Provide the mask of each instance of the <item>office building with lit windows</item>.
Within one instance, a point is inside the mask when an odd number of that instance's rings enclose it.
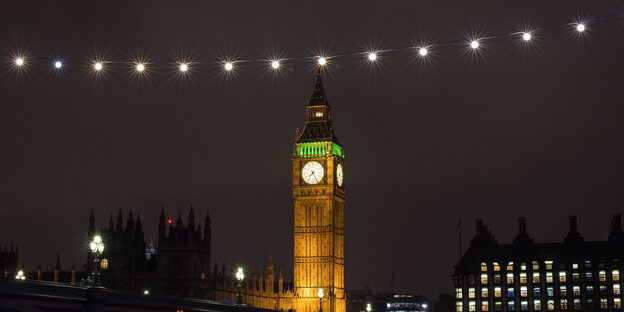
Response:
[[[610,232],[607,240],[586,242],[577,230],[577,220],[574,215],[569,218],[569,232],[562,243],[537,243],[526,233],[525,218],[519,218],[519,232],[512,244],[498,244],[494,236],[480,218],[476,220],[477,231],[468,249],[457,264],[453,275],[455,287],[456,311],[461,312],[492,311],[622,311],[621,275],[624,271],[624,233],[621,227],[621,215],[615,214],[611,222]]]

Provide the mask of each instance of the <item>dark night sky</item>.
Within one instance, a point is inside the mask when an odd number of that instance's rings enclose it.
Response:
[[[315,64],[309,61],[286,62],[278,76],[267,70],[267,64],[243,64],[234,76],[224,77],[218,64],[196,65],[188,80],[178,78],[174,67],[163,65],[138,81],[127,65],[111,65],[96,78],[86,64],[73,64],[60,76],[41,62],[20,73],[11,69],[11,54],[114,60],[145,56],[152,60],[233,58],[245,59],[338,52],[409,45],[420,39],[435,41],[461,39],[473,33],[487,34],[518,30],[524,25],[550,25],[622,10],[622,1],[221,1],[148,1],[1,1],[0,7],[0,138],[0,210],[0,243],[19,243],[21,259],[30,270],[38,263],[51,266],[58,250],[64,267],[83,264],[88,214],[94,209],[99,228],[117,210],[140,212],[147,237],[154,237],[161,203],[172,217],[181,210],[185,218],[192,203],[201,219],[209,208],[213,222],[213,260],[254,269],[267,263],[269,251],[287,279],[292,278],[292,234],[291,153],[296,128],[304,126],[304,105],[314,86]],[[581,38],[570,27],[536,33],[533,47],[523,46],[516,37],[485,41],[482,55],[471,55],[463,45],[433,49],[430,63],[419,62],[414,51],[382,54],[372,69],[361,55],[332,60],[324,76],[326,91],[333,109],[334,127],[347,152],[345,225],[346,287],[354,290],[369,284],[376,292],[389,291],[392,272],[396,272],[396,289],[431,296],[451,290],[451,272],[458,258],[457,219],[463,218],[465,247],[474,233],[473,218],[484,217],[500,242],[510,242],[516,234],[516,217],[527,216],[529,233],[538,241],[561,241],[567,232],[567,215],[578,214],[582,234],[589,240],[605,239],[611,214],[622,211],[623,113],[624,19],[617,18],[591,24]]]

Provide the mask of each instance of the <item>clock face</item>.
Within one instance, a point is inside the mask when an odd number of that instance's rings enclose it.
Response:
[[[344,173],[342,164],[338,164],[337,167],[336,173],[336,177],[337,183],[339,187],[342,187],[344,178]]]
[[[315,161],[311,161],[307,163],[303,166],[302,172],[302,176],[305,182],[309,184],[316,184],[320,182],[323,177],[324,173],[324,170],[321,164]]]

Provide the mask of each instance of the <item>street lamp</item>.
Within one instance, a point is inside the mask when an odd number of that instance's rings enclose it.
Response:
[[[318,289],[318,295],[317,293],[319,300],[319,312],[322,312],[322,299],[324,295],[323,293],[323,289],[321,288]]]
[[[20,270],[15,277],[15,279],[20,280],[25,280],[25,275],[23,271],[21,270]]]
[[[239,267],[236,273],[236,278],[238,282],[237,285],[238,289],[237,298],[237,304],[242,304],[242,295],[241,291],[242,285],[244,278],[244,274],[243,269]]]
[[[90,248],[94,255],[94,271],[93,284],[94,286],[98,286],[99,280],[99,274],[100,258],[102,253],[104,249],[104,244],[103,244],[101,236],[97,235],[95,236],[94,236],[93,240],[90,245]]]
[[[367,303],[366,307],[366,311],[369,312],[373,311],[372,310],[372,307],[370,303]]]

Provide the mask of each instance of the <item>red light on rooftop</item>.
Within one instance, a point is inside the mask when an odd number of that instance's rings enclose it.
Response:
[[[168,219],[168,224],[172,224],[172,220],[170,219]]]

